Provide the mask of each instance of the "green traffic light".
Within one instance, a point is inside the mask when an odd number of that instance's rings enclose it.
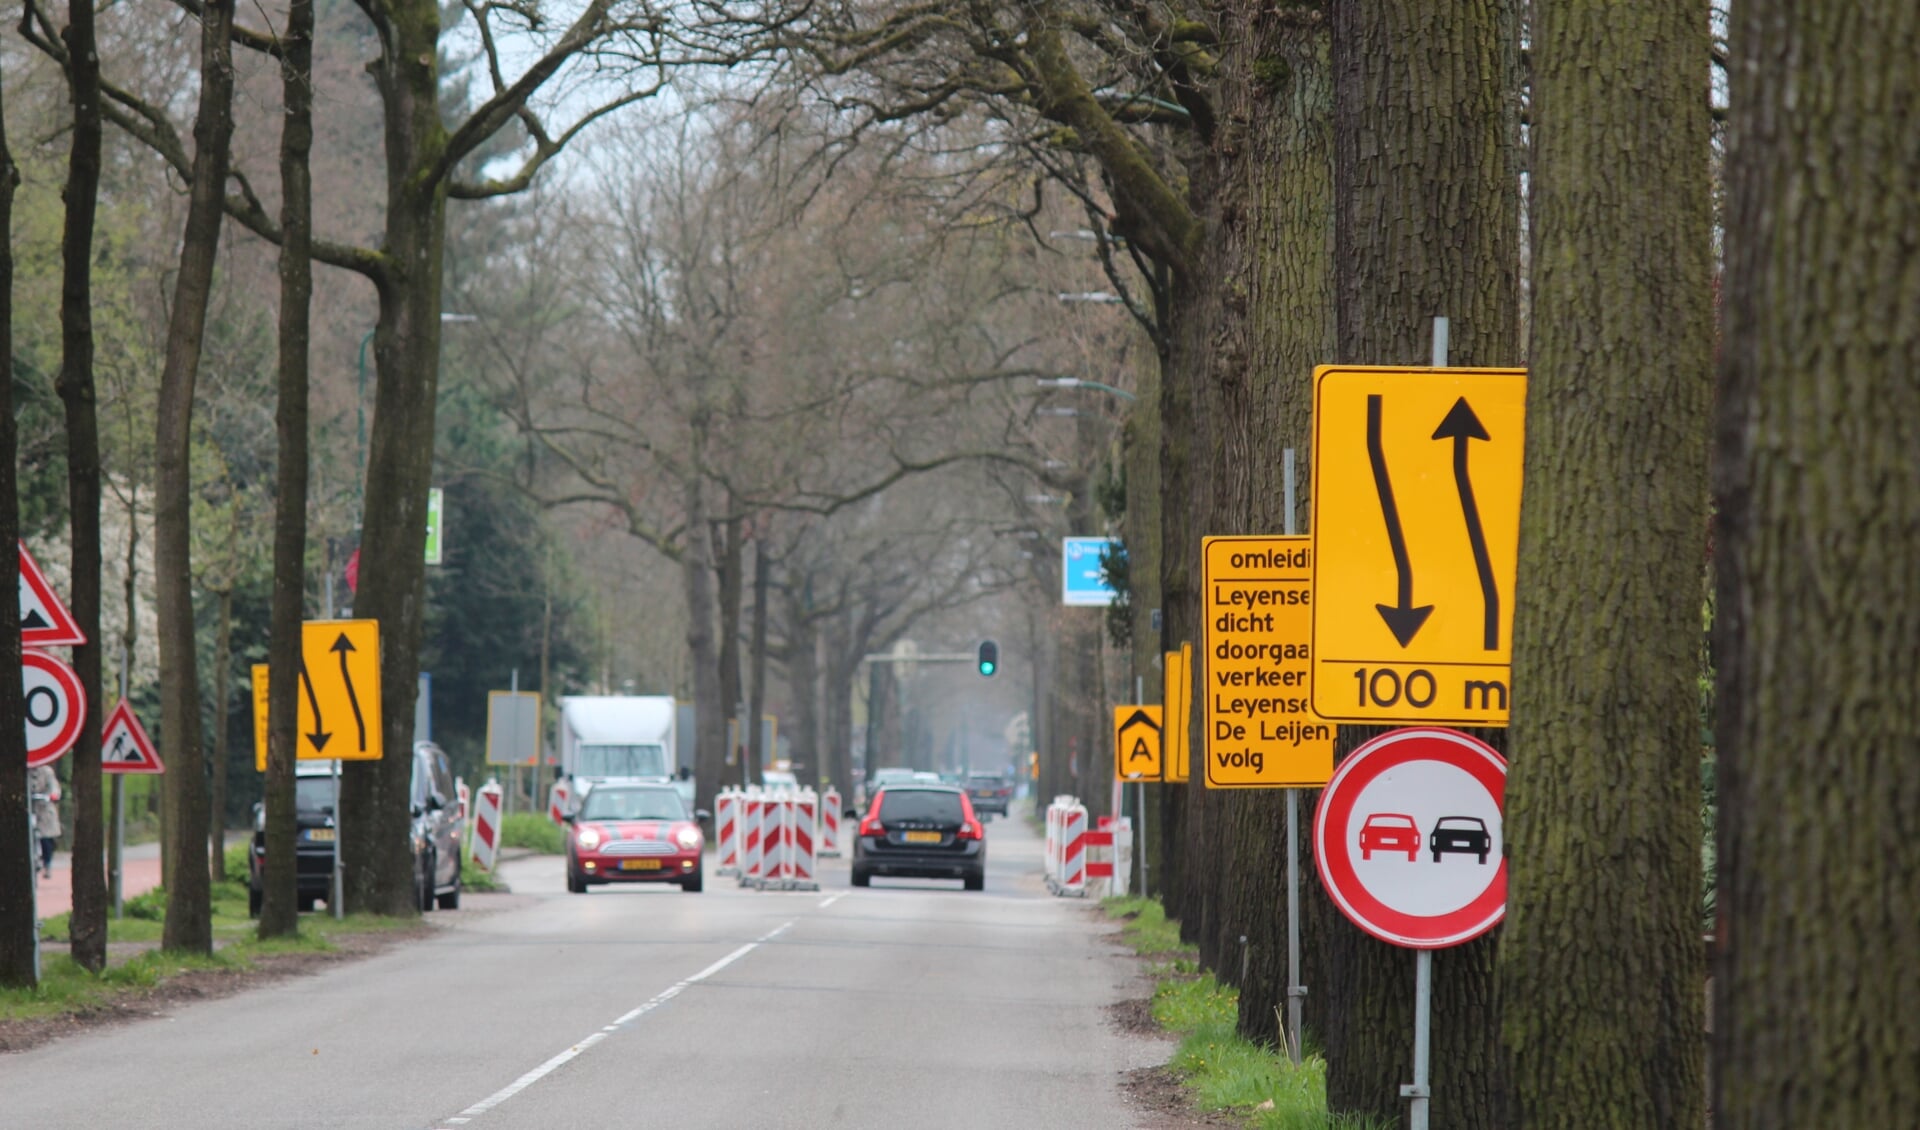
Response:
[[[994,675],[997,668],[998,648],[995,642],[990,640],[979,643],[977,668],[981,676],[990,677]]]

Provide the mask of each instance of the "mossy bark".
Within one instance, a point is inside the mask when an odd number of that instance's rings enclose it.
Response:
[[[1428,365],[1434,316],[1450,318],[1453,366],[1515,365],[1518,309],[1517,32],[1512,0],[1333,0],[1336,361],[1371,364]],[[1410,952],[1380,943],[1334,915],[1318,897],[1312,919],[1319,959],[1309,1001],[1328,1058],[1328,1107],[1399,1124],[1405,1107],[1397,1088],[1411,1077],[1414,959]],[[1489,1130],[1500,1122],[1498,1019],[1493,983],[1494,938],[1488,937],[1434,955],[1432,1046],[1447,1049],[1429,1113],[1435,1130]],[[1368,727],[1341,727],[1341,756],[1370,735]],[[1482,735],[1502,743],[1499,730]]]
[[[1510,1127],[1660,1128],[1703,1124],[1703,957],[1700,942],[1699,589],[1705,551],[1712,310],[1706,10],[1684,0],[1621,7],[1587,0],[1535,0],[1532,11],[1531,254],[1533,295],[1526,451],[1514,635],[1514,699],[1505,828],[1511,887],[1498,964]]]
[[[1920,743],[1915,674],[1920,664],[1920,318],[1920,134],[1912,113],[1920,103],[1920,9],[1907,0],[1872,0],[1841,6],[1743,0],[1733,10],[1725,329],[1716,443],[1716,625],[1720,936],[1714,987],[1715,1126],[1736,1130],[1912,1126],[1920,1106]]]

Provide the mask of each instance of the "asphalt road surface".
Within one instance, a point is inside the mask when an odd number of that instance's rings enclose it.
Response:
[[[821,860],[820,892],[751,892],[710,874],[702,895],[665,888],[595,888],[585,896],[566,895],[560,861],[542,856],[503,864],[513,896],[468,896],[469,910],[433,913],[437,936],[337,969],[178,1009],[169,1016],[70,1038],[0,1060],[0,1125],[43,1130],[65,1127],[549,1130],[633,1125],[687,1127],[1127,1127],[1137,1123],[1119,1088],[1122,1071],[1165,1059],[1166,1048],[1116,1033],[1103,1006],[1145,990],[1084,903],[1048,897],[1041,884],[1041,842],[1017,819],[990,823],[987,891],[967,894],[955,883],[877,879],[869,890],[851,889],[844,861]]]

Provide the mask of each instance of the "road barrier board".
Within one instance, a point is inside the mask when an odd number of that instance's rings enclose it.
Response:
[[[1203,538],[1205,780],[1209,788],[1261,788],[1318,787],[1332,773],[1335,726],[1314,715],[1308,696],[1309,635],[1315,590],[1312,546],[1305,535]]]
[[[1183,643],[1179,650],[1165,652],[1163,656],[1163,744],[1165,752],[1165,779],[1167,783],[1186,784],[1190,779],[1190,745],[1192,693],[1192,643]]]
[[[1324,366],[1315,371],[1312,538],[1316,568],[1312,614],[1311,702],[1320,718],[1365,723],[1441,723],[1504,727],[1509,715],[1511,642],[1523,456],[1526,373],[1520,369],[1406,369]]]

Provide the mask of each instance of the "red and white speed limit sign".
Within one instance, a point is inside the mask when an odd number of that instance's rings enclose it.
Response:
[[[1315,816],[1313,839],[1317,869],[1332,900],[1359,928],[1388,943],[1414,949],[1436,949],[1462,944],[1490,930],[1504,915],[1507,881],[1502,825],[1506,763],[1499,753],[1485,743],[1460,732],[1436,727],[1392,730],[1363,744],[1340,764],[1322,794]]]
[[[71,748],[79,736],[86,713],[86,701],[80,679],[70,666],[46,653],[26,648],[22,665],[25,721],[29,768],[54,762]]]

